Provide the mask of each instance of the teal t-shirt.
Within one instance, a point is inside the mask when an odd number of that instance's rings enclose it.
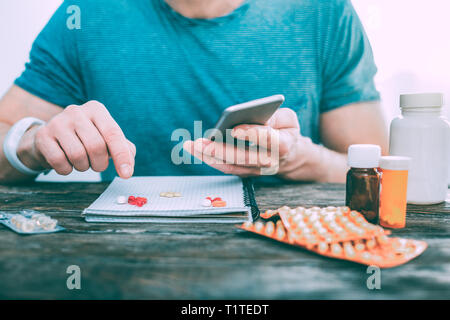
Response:
[[[219,174],[216,170],[202,164],[180,164],[172,162],[172,153],[180,151],[181,137],[171,134],[177,129],[185,129],[194,139],[194,121],[201,121],[203,131],[213,126],[227,106],[275,94],[283,94],[286,98],[284,106],[293,109],[299,117],[301,134],[320,144],[319,119],[321,113],[352,103],[380,99],[373,80],[376,71],[371,48],[360,21],[349,0],[324,1],[320,0],[248,0],[229,15],[212,19],[189,19],[176,12],[162,0],[70,0],[63,3],[34,42],[26,68],[15,84],[40,98],[63,107],[73,104],[82,104],[90,100],[98,100],[106,106],[125,134],[137,147],[135,175],[180,175]],[[110,165],[102,178],[111,179],[115,174],[114,167]],[[75,20],[72,4],[80,9],[79,20]],[[80,21],[79,28],[72,28]]]

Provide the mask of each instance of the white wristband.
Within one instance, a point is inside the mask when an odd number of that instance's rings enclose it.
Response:
[[[13,125],[8,132],[4,140],[3,145],[3,151],[6,158],[13,167],[20,172],[24,174],[31,175],[37,175],[46,170],[39,171],[33,170],[25,166],[20,160],[17,155],[17,149],[20,141],[25,132],[34,124],[45,124],[45,122],[39,119],[31,117],[27,117],[20,120]]]

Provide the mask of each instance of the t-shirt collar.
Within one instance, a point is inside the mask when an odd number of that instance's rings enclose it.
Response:
[[[186,17],[176,11],[164,0],[160,0],[161,6],[166,12],[182,23],[190,25],[207,25],[205,26],[211,25],[211,26],[224,24],[232,20],[245,14],[249,7],[251,0],[244,0],[242,4],[237,8],[233,11],[227,15],[209,19],[191,18]]]

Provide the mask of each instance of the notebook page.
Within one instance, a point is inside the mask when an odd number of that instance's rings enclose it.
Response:
[[[243,184],[241,178],[234,176],[154,176],[150,177],[133,177],[126,180],[119,178],[115,178],[101,196],[85,210],[84,214],[120,215],[143,215],[152,213],[172,215],[171,213],[183,212],[210,213],[210,214],[243,211],[249,211],[244,202]],[[119,195],[124,195],[128,197],[129,195],[145,197],[148,199],[148,203],[142,207],[133,206],[128,204],[117,204],[116,200]],[[208,196],[218,196],[227,202],[227,206],[223,208],[203,207],[200,202]],[[181,197],[170,198],[160,197],[160,193],[169,191],[181,193]]]

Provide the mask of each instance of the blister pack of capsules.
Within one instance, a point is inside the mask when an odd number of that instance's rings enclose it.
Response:
[[[57,220],[50,217],[44,214],[38,212],[34,210],[23,210],[19,213],[15,214],[0,212],[0,223],[4,225],[17,233],[22,234],[37,234],[52,233],[62,231],[66,229],[57,224]]]
[[[262,219],[253,223],[249,222],[244,223],[240,228],[282,242],[302,247],[324,256],[351,261],[367,265],[373,265],[383,268],[394,267],[406,263],[421,254],[428,247],[426,242],[409,239],[395,238],[388,237],[390,231],[385,230],[381,227],[368,223],[361,213],[351,210],[347,207],[331,207],[321,208],[317,207],[307,208],[302,207],[292,208],[285,206],[275,210],[269,210],[260,215]]]

